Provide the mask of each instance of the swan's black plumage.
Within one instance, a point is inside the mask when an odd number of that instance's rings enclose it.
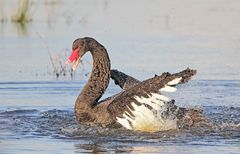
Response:
[[[134,108],[131,103],[134,102],[138,105],[142,104],[135,99],[136,95],[140,98],[143,97],[147,98],[154,94],[159,94],[159,90],[165,87],[171,81],[175,79],[180,79],[178,83],[184,83],[188,81],[192,76],[196,74],[196,70],[186,69],[178,73],[173,74],[167,73],[142,81],[140,81],[134,78],[116,70],[110,70],[110,60],[107,51],[104,46],[103,46],[93,38],[86,37],[84,38],[80,38],[74,41],[72,48],[75,50],[79,47],[79,59],[88,51],[92,54],[93,60],[93,67],[91,75],[87,83],[79,95],[76,101],[75,106],[75,110],[77,121],[82,124],[91,125],[97,125],[109,127],[117,127],[121,126],[117,119],[119,117],[123,117],[123,114]],[[192,125],[195,121],[199,121],[199,119],[203,119],[202,116],[201,111],[191,109],[179,108],[174,104],[174,100],[171,100],[166,102],[169,104],[169,110],[168,114],[172,113],[176,114],[176,116],[181,124],[186,123],[186,125]],[[108,98],[102,101],[98,101],[108,86],[110,75],[114,82],[125,90],[120,93]]]

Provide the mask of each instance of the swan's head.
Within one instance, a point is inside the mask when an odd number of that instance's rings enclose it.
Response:
[[[72,66],[72,69],[75,70],[76,70],[77,67],[80,62],[81,57],[86,53],[85,48],[85,40],[81,38],[77,39],[73,42],[72,48],[72,52],[67,61],[66,60],[66,64],[70,64],[70,63],[74,62]]]

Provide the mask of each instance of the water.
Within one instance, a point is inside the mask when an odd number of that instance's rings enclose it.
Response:
[[[2,153],[66,153],[99,152],[132,152],[141,153],[145,152],[182,153],[188,152],[193,153],[205,153],[210,151],[216,153],[235,153],[239,152],[240,134],[240,108],[238,104],[239,96],[229,96],[224,94],[230,89],[235,89],[236,94],[240,92],[240,88],[236,81],[214,81],[212,80],[194,81],[188,86],[179,88],[181,94],[176,94],[175,98],[180,106],[186,106],[187,101],[193,102],[199,105],[200,101],[206,104],[202,106],[205,116],[213,121],[214,125],[210,127],[198,127],[185,130],[175,130],[153,133],[133,132],[122,129],[114,129],[91,127],[83,126],[76,123],[73,109],[74,99],[78,94],[80,89],[83,85],[83,83],[69,81],[63,82],[6,82],[0,83],[1,100],[2,104],[0,110],[0,140]],[[208,93],[201,93],[201,96],[195,96],[197,87],[199,92],[208,89]],[[113,84],[111,84],[108,94],[112,94],[116,92]],[[194,101],[198,98],[198,102]]]
[[[239,58],[240,40],[239,2],[223,0],[201,1],[154,1],[150,2],[146,0],[140,1],[99,1],[95,0],[83,1],[70,0],[66,1],[32,1],[30,12],[32,22],[22,25],[11,23],[9,19],[16,5],[16,1],[8,1],[0,0],[0,17],[6,17],[9,21],[0,23],[0,117],[0,153],[8,154],[19,153],[128,153],[240,153],[240,74],[239,70],[240,64]],[[91,68],[91,55],[85,55],[83,64],[75,74],[72,81],[69,73],[56,79],[49,56],[58,57],[62,63],[70,53],[71,43],[76,37],[90,36],[95,38],[107,48],[112,62],[112,68],[116,68],[142,80],[165,71],[175,72],[189,67],[198,69],[198,73],[191,82],[178,87],[178,91],[171,95],[176,101],[177,105],[187,107],[198,106],[204,110],[204,115],[214,123],[211,127],[203,126],[182,130],[174,130],[152,133],[126,131],[122,129],[113,129],[83,126],[76,123],[73,109],[75,100],[80,91],[86,82]],[[104,96],[105,97],[118,93],[122,90],[111,82],[109,87]]]

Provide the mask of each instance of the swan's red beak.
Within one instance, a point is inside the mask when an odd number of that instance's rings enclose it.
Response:
[[[72,66],[72,69],[75,70],[80,62],[80,60],[79,53],[78,53],[80,48],[76,48],[78,49],[72,50],[72,52],[67,61],[66,60],[66,64],[69,64],[73,62],[74,61],[75,61]]]
[[[78,48],[74,50],[72,50],[72,52],[67,61],[68,63],[72,63],[75,59],[76,62],[77,58],[78,60],[79,54],[78,55],[79,48]]]

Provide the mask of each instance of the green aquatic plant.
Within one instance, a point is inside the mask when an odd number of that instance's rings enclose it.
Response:
[[[18,7],[16,12],[13,16],[12,14],[11,20],[14,22],[17,22],[22,23],[31,21],[30,17],[29,16],[30,5],[29,0],[19,0]]]

